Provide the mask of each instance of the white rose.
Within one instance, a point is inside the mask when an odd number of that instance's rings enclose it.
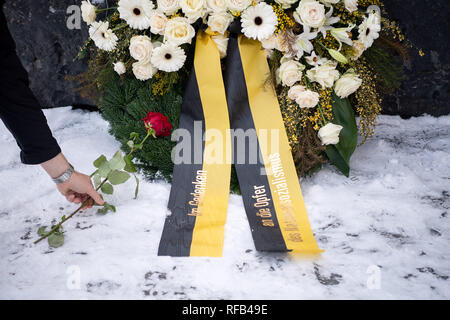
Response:
[[[153,34],[157,34],[164,35],[165,28],[168,20],[166,16],[163,13],[159,12],[154,12],[150,18],[150,30]]]
[[[91,4],[90,1],[82,1],[81,6],[82,19],[89,25],[95,21],[96,19],[96,7]]]
[[[300,85],[295,85],[291,87],[288,92],[288,96],[290,99],[295,101],[300,93],[304,92],[306,90],[304,86]]]
[[[334,123],[329,123],[319,129],[318,136],[324,146],[325,145],[335,144],[339,143],[339,136],[340,132],[343,128],[342,126],[333,124]]]
[[[339,73],[336,69],[336,62],[328,61],[323,64],[315,67],[307,71],[307,77],[312,81],[318,82],[323,88],[325,87],[329,88],[333,86],[334,82],[339,78]]]
[[[226,12],[223,11],[221,12],[212,13],[209,17],[208,20],[208,26],[212,29],[210,30],[215,31],[221,34],[224,34],[231,22],[233,21],[234,17],[230,14]]]
[[[180,9],[179,0],[157,0],[157,9],[161,11],[167,15],[172,15],[174,14]]]
[[[220,54],[220,57],[221,59],[226,57],[227,53],[228,39],[229,38],[225,35],[220,34],[220,35],[211,36],[212,39],[215,43],[216,44]]]
[[[274,33],[274,34],[269,37],[269,38],[261,40],[262,47],[267,50],[271,50],[275,49],[280,51],[284,51],[282,49],[282,39],[279,35]]]
[[[226,0],[207,0],[207,6],[210,11],[215,12],[225,11],[227,7],[225,1]]]
[[[333,4],[335,4],[339,2],[341,0],[320,0],[320,2],[321,2],[328,5]]]
[[[278,3],[279,4],[280,4],[283,9],[289,9],[292,5],[293,4],[299,1],[297,0],[276,0],[274,1]]]
[[[114,71],[119,75],[121,75],[125,73],[126,72],[126,68],[123,62],[119,61],[119,62],[114,63]]]
[[[144,81],[149,79],[153,77],[153,76],[157,71],[157,69],[149,62],[137,62],[133,63],[133,72],[135,76],[138,80]]]
[[[356,11],[358,7],[358,0],[344,0],[345,8],[350,12]]]
[[[305,66],[298,62],[293,60],[287,60],[282,63],[277,71],[277,78],[280,83],[280,80],[282,84],[286,86],[292,86],[297,82],[301,80],[302,76],[302,72],[305,68]]]
[[[324,5],[314,0],[301,0],[299,5],[295,11],[294,16],[299,23],[304,24],[310,27],[315,28],[319,28],[325,23],[326,19],[325,13],[325,9]]]
[[[187,17],[191,20],[189,21],[194,21],[200,17],[203,16],[205,9],[205,0],[179,0],[180,5],[182,10],[186,17]]]
[[[337,95],[341,98],[346,98],[358,90],[362,83],[362,79],[357,76],[353,69],[349,69],[336,83],[334,89]]]
[[[313,108],[318,104],[319,100],[319,94],[316,92],[310,90],[306,90],[298,94],[296,99],[295,100],[298,105],[302,108]]]
[[[252,1],[253,0],[225,0],[226,5],[229,10],[233,12],[240,12],[244,10],[251,5]]]
[[[192,38],[195,36],[195,29],[191,26],[186,18],[180,17],[176,17],[169,20],[166,25],[164,36],[164,41],[170,42],[174,45],[180,45],[186,43],[191,43]]]
[[[140,35],[141,36],[133,36],[130,41],[129,52],[130,50],[130,55],[135,59],[141,62],[146,62],[150,61],[151,55],[153,48],[153,46],[151,40],[148,36],[144,36]]]

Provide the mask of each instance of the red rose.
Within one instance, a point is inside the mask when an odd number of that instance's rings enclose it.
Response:
[[[153,112],[149,111],[146,117],[142,119],[144,121],[146,129],[147,131],[150,127],[151,128],[155,131],[155,135],[158,136],[168,136],[171,134],[172,126],[167,117],[167,116],[157,112]]]

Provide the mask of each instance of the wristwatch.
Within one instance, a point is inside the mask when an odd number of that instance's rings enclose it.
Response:
[[[64,173],[63,173],[58,177],[51,179],[57,184],[61,184],[69,180],[74,172],[74,168],[69,162],[69,166]]]

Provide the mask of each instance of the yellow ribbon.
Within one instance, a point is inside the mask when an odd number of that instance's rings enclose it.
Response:
[[[269,73],[269,68],[265,54],[259,42],[240,35],[238,40],[239,48],[253,120],[259,141],[268,141],[260,144],[278,222],[287,248],[295,252],[313,254],[321,252],[316,242],[309,222],[282,117],[275,90],[265,84]],[[211,37],[216,33],[198,31],[195,52],[194,65],[205,121],[206,138],[202,170],[206,172],[207,179],[205,191],[199,203],[193,234],[190,256],[222,257],[224,232],[228,203],[230,176],[231,150],[229,129],[230,125],[228,109],[222,75],[219,50]],[[263,134],[265,132],[278,132],[277,136]],[[217,150],[218,145],[222,146]]]

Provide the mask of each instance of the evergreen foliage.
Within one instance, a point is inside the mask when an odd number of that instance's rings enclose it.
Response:
[[[127,143],[131,132],[136,132],[145,137],[145,128],[142,119],[147,115],[148,111],[159,112],[167,116],[172,124],[174,129],[178,128],[182,99],[182,85],[174,86],[165,94],[161,96],[156,96],[152,95],[152,83],[157,80],[152,79],[144,82],[130,77],[122,79],[111,70],[111,73],[108,81],[104,83],[104,96],[100,103],[100,108],[103,116],[111,125],[110,133],[122,144],[122,148],[125,152],[129,150]],[[142,150],[136,152],[137,167],[142,169],[147,178],[164,178],[170,181],[173,168],[173,164],[171,160],[171,151],[175,144],[170,137],[159,137],[156,139],[152,139],[146,142]]]

